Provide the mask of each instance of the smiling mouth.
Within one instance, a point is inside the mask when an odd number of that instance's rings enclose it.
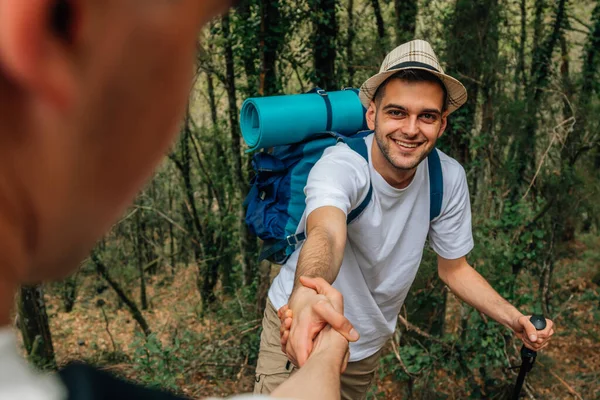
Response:
[[[411,150],[416,148],[420,146],[423,143],[413,143],[396,140],[392,139],[399,147],[404,149]]]

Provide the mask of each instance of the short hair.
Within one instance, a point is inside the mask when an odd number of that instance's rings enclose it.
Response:
[[[389,77],[379,86],[374,95],[373,100],[378,106],[385,95],[385,88],[389,82],[396,79],[408,82],[429,82],[436,83],[443,89],[443,97],[442,112],[447,110],[448,91],[445,85],[439,77],[430,72],[420,69],[405,69],[397,72]]]

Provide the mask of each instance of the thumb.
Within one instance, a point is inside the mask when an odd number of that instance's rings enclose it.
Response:
[[[315,278],[311,278],[303,276],[300,276],[300,281],[304,286],[315,290],[317,294],[321,294],[327,297],[333,304],[336,309],[343,313],[343,297],[340,292],[331,286],[325,279],[319,277]]]
[[[330,302],[325,301],[321,301],[314,305],[314,311],[334,329],[351,342],[355,342],[359,339],[359,335],[350,322],[344,315],[336,310]]]
[[[300,282],[301,282],[303,286],[313,289],[319,294],[323,294],[326,290],[326,286],[330,286],[329,285],[324,279],[318,277],[314,278],[309,277],[305,276],[300,276]]]
[[[524,316],[519,319],[519,321],[523,327],[527,336],[532,343],[535,343],[537,340],[537,331],[535,327],[530,321],[528,317]]]
[[[298,367],[302,367],[307,361],[309,356],[312,351],[313,343],[311,339],[307,336],[303,335],[300,339],[295,347],[296,358],[298,363]]]

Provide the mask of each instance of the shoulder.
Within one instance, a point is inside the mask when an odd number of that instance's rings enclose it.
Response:
[[[333,146],[330,147],[325,150],[321,159],[324,160],[329,160],[347,162],[355,163],[359,166],[368,166],[367,161],[359,154],[355,151],[350,148],[346,143],[340,142]]]
[[[334,176],[353,177],[363,177],[368,178],[369,172],[369,166],[367,161],[359,154],[344,143],[339,143],[326,149],[321,157],[315,165],[315,170],[333,177]]]

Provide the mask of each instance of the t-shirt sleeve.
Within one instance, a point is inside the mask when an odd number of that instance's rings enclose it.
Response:
[[[449,165],[450,168],[444,170],[444,190],[442,210],[440,216],[433,220],[431,224],[429,234],[430,244],[433,250],[440,256],[447,259],[457,259],[466,255],[472,250],[474,243],[472,234],[471,215],[471,209],[468,186],[464,169],[458,163],[454,162]]]
[[[326,206],[333,206],[339,208],[347,215],[361,203],[367,195],[369,187],[369,178],[368,164],[361,156],[344,144],[339,144],[327,149],[319,160],[310,171],[305,189],[306,201],[306,217],[315,209]]]

